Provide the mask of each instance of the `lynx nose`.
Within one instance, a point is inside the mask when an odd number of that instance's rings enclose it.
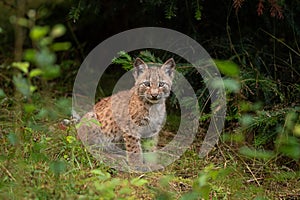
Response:
[[[157,99],[158,95],[158,89],[152,89],[151,92],[151,97],[155,99]]]
[[[151,95],[153,99],[157,99],[158,95],[158,93],[154,93],[156,94],[151,94]]]

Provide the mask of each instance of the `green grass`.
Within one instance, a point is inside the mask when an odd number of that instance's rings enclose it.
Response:
[[[202,199],[267,199],[300,198],[300,172],[290,165],[278,163],[278,157],[266,160],[252,158],[239,154],[239,143],[221,141],[217,147],[204,159],[200,159],[196,153],[199,146],[199,141],[194,143],[184,154],[181,158],[163,170],[144,174],[127,173],[114,170],[94,158],[76,138],[76,131],[73,125],[69,126],[64,126],[60,123],[63,118],[69,118],[65,113],[56,113],[55,118],[37,118],[40,110],[28,114],[21,110],[7,106],[1,108],[1,113],[7,113],[6,117],[1,116],[0,131],[0,199]],[[48,100],[47,104],[62,106],[53,100]],[[56,108],[50,106],[53,111]]]

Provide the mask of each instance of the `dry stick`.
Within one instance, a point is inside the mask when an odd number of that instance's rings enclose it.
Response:
[[[230,146],[224,143],[237,157],[241,160],[246,167],[248,171],[249,171],[252,176],[254,180],[258,185],[258,186],[262,186],[261,185],[258,180],[263,178],[257,178],[252,171],[249,166],[244,160],[243,158],[242,160],[242,157],[230,148]]]
[[[224,168],[227,168],[227,163],[228,163],[226,158],[224,154],[222,149],[221,148],[217,148],[219,149],[221,154],[223,157],[225,161],[224,166]],[[219,147],[219,144],[216,145]]]
[[[13,176],[5,167],[5,165],[4,167],[1,163],[1,165],[4,170],[13,181],[17,181],[16,180]]]
[[[258,183],[258,178],[256,178],[251,169],[250,169],[248,164],[242,159],[241,158],[242,162],[246,165],[246,167],[253,177],[256,183],[260,186],[261,186],[259,182]],[[260,177],[260,179],[261,179],[261,178]]]
[[[300,56],[300,53],[298,52],[288,45],[281,40],[276,37],[268,32],[262,29],[258,29],[260,30],[271,37],[272,38],[278,42],[285,46],[294,53],[298,56]]]
[[[232,41],[230,33],[229,19],[231,11],[232,11],[232,5],[229,10],[229,14],[227,15],[226,24],[226,29],[227,35],[230,45],[231,50],[234,52],[237,57],[240,64],[242,64],[243,63],[233,44]]]

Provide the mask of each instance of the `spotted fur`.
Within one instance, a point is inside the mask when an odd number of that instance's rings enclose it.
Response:
[[[127,160],[130,165],[139,165],[143,164],[141,141],[141,137],[151,137],[157,135],[161,129],[164,122],[166,113],[165,108],[165,100],[170,94],[174,73],[175,63],[172,58],[168,60],[160,67],[156,66],[150,67],[139,58],[134,61],[134,68],[133,75],[135,79],[135,85],[129,90],[119,92],[109,97],[104,98],[95,105],[93,111],[87,113],[81,120],[81,124],[78,129],[78,136],[86,145],[100,147],[104,150],[114,153],[118,153],[122,152],[119,144],[124,144],[127,156]]]

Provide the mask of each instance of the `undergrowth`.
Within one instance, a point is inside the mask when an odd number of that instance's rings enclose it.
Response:
[[[11,128],[1,124],[1,148],[0,165],[1,169],[0,176],[0,195],[2,199],[71,199],[75,198],[90,199],[135,199],[139,198],[148,199],[239,199],[265,198],[269,199],[295,197],[299,192],[299,183],[300,173],[287,164],[276,163],[276,159],[280,159],[279,155],[274,157],[252,156],[254,154],[238,153],[239,142],[233,141],[223,141],[204,159],[199,158],[197,152],[197,141],[185,152],[183,156],[164,170],[145,174],[135,174],[118,171],[110,168],[93,157],[76,137],[76,131],[73,125],[66,126],[61,121],[69,116],[62,113],[56,120],[42,121],[36,122],[47,126],[42,130],[14,124]],[[23,121],[18,112],[12,112],[7,120],[14,120]],[[20,134],[16,134],[19,128]]]
[[[200,136],[180,158],[163,170],[144,174],[129,173],[115,170],[92,156],[77,138],[75,126],[69,122],[71,103],[70,98],[58,98],[47,93],[39,93],[33,92],[30,98],[30,102],[35,108],[28,106],[28,98],[16,99],[12,97],[6,96],[1,105],[1,113],[7,113],[1,116],[0,130],[1,135],[0,174],[0,198],[5,199],[72,199],[76,198],[87,199],[225,199],[259,199],[296,198],[300,195],[299,150],[299,107],[293,107],[279,108],[273,112],[261,109],[261,104],[253,104],[249,102],[241,102],[234,114],[241,115],[238,129],[230,129],[223,135],[220,143],[204,158],[199,158],[198,151],[202,141],[205,129],[199,129]],[[167,120],[165,131],[176,132],[179,117],[171,114]],[[273,137],[276,138],[272,147],[267,146]],[[255,134],[252,140],[247,140],[251,132]],[[228,118],[228,123],[236,118]],[[203,117],[203,122],[210,118]]]
[[[222,74],[227,95],[227,106],[226,126],[220,141],[206,157],[200,159],[198,155],[211,115],[211,105],[208,91],[196,70],[176,56],[177,70],[186,77],[193,87],[197,96],[201,113],[199,120],[200,125],[197,139],[180,158],[163,170],[144,174],[129,173],[115,170],[92,156],[78,139],[75,126],[70,119],[71,111],[71,99],[63,91],[67,90],[63,82],[59,84],[60,77],[64,75],[68,79],[77,72],[70,68],[74,63],[57,55],[71,48],[69,42],[57,41],[66,31],[64,25],[44,26],[36,25],[35,14],[32,9],[27,18],[11,18],[13,23],[27,30],[31,46],[25,49],[22,59],[15,62],[11,59],[7,59],[0,66],[0,199],[7,199],[183,199],[300,199],[300,143],[299,70],[298,50],[265,30],[257,30],[273,43],[273,50],[269,50],[269,44],[256,49],[255,37],[261,38],[260,34],[234,41],[229,31],[227,37],[211,43],[211,47],[221,52],[215,62]],[[123,52],[112,62],[117,66],[127,70],[131,69],[134,57],[139,56],[149,63],[160,62],[168,53],[152,53],[148,51],[132,52]],[[173,138],[180,122],[178,115],[178,102],[173,94],[168,105],[169,113],[163,132],[169,137],[161,141],[162,146]],[[176,1],[164,2],[166,18],[174,18],[177,12]],[[71,8],[69,15],[74,21],[78,20],[85,4],[81,7],[78,0],[78,5]],[[192,6],[196,21],[201,19],[202,4],[193,0]],[[275,48],[278,42],[288,53],[282,54]],[[292,17],[288,19],[295,30],[295,36],[299,34],[298,25],[293,25]],[[144,1],[150,5],[156,2]],[[231,29],[227,21],[227,30]]]

